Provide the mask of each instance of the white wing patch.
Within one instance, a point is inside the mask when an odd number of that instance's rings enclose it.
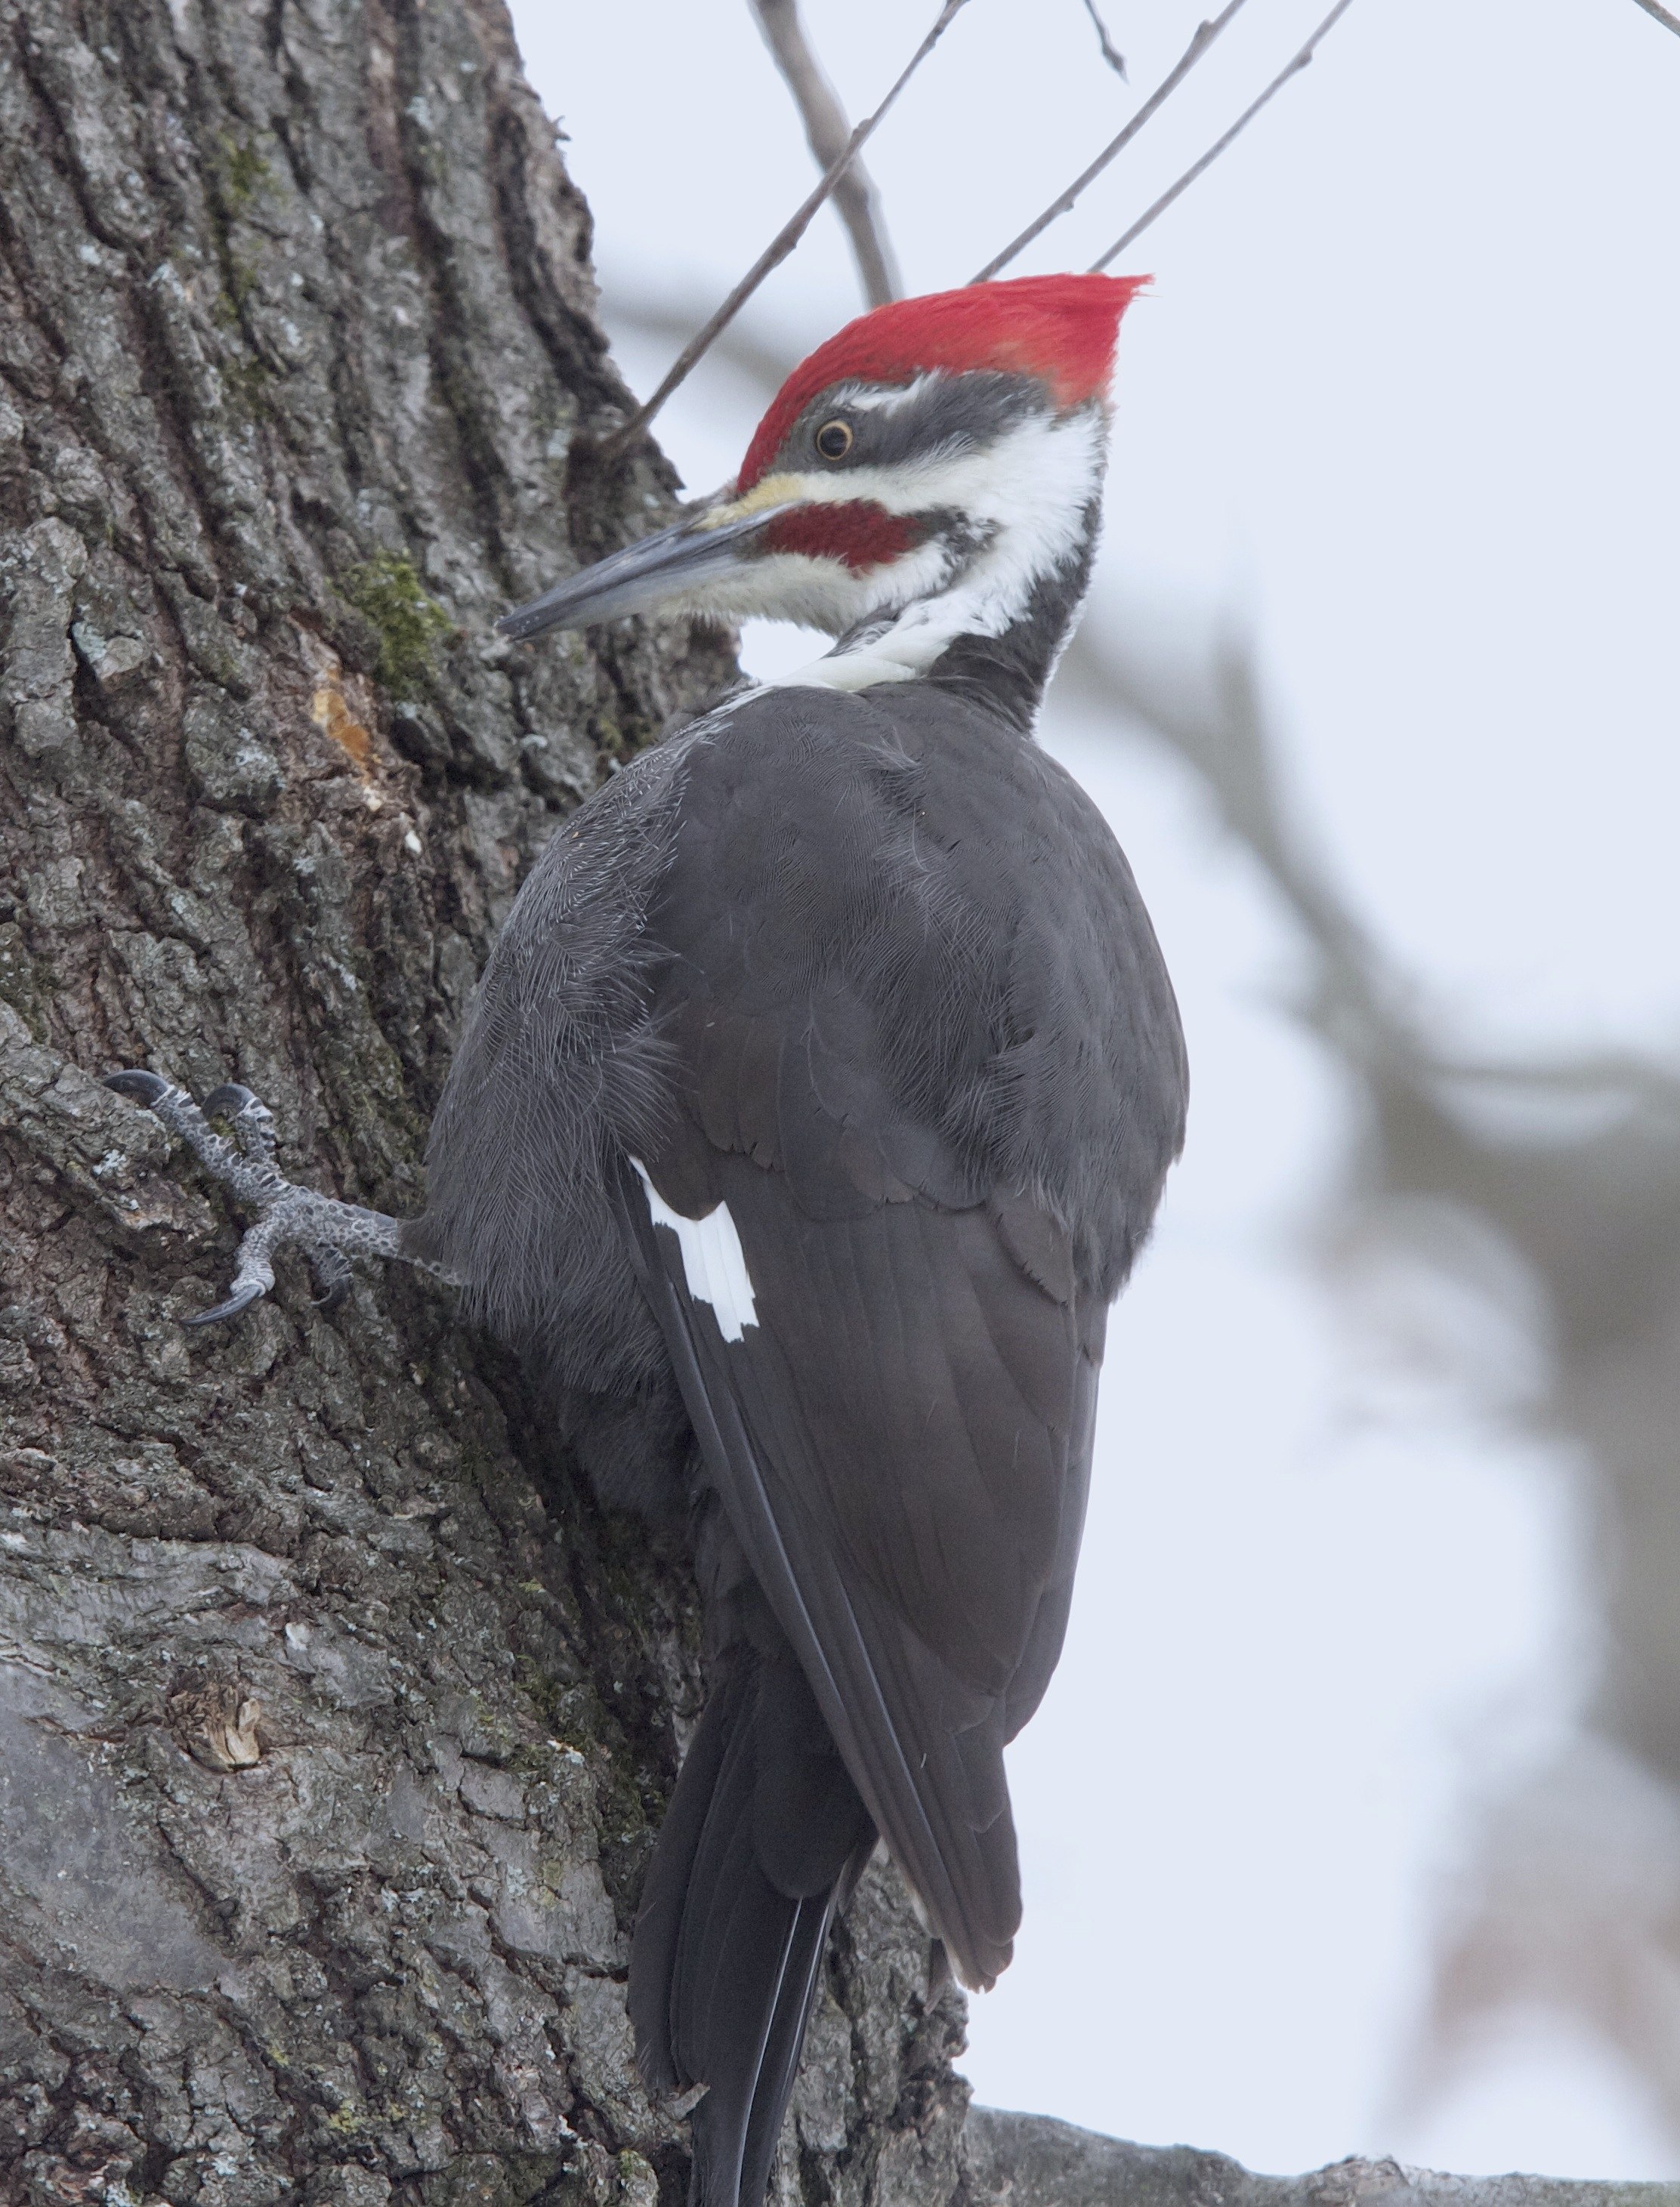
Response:
[[[678,1236],[686,1285],[691,1298],[710,1303],[724,1340],[741,1341],[745,1325],[757,1326],[755,1295],[740,1239],[726,1205],[721,1201],[704,1217],[695,1220],[674,1211],[660,1195],[640,1159],[630,1158],[647,1193],[650,1217],[655,1224],[671,1228]]]

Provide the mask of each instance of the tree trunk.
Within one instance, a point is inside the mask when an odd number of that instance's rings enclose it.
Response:
[[[112,1065],[153,1067],[196,1092],[237,1078],[274,1108],[287,1169],[320,1187],[398,1211],[418,1208],[422,1139],[476,972],[526,865],[565,811],[730,663],[682,626],[517,653],[492,640],[493,616],[656,517],[674,483],[654,457],[594,476],[578,455],[628,407],[595,320],[587,216],[521,73],[499,0],[0,0],[0,513],[4,535],[0,943],[0,2198],[35,2202],[638,2202],[681,2197],[684,2126],[637,2081],[623,2001],[628,1935],[647,1853],[698,1696],[695,1608],[686,1565],[596,1507],[494,1349],[456,1325],[448,1293],[415,1276],[365,1277],[338,1312],[314,1310],[302,1268],[232,1329],[182,1330],[225,1283],[236,1227],[152,1118],[98,1085]],[[925,1944],[890,1876],[872,1874],[840,1938],[777,2183],[786,2199],[944,2201],[958,2184],[960,2001],[924,1998]]]

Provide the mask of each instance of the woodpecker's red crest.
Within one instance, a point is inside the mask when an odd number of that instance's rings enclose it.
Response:
[[[609,619],[660,603],[723,621],[757,616],[795,620],[843,639],[840,647],[795,678],[850,690],[924,673],[959,637],[996,638],[1019,625],[1044,579],[1089,562],[1105,456],[1107,392],[1120,316],[1146,279],[1064,275],[1022,278],[887,304],[849,323],[792,372],[757,428],[736,482],[695,507],[673,528],[629,547],[507,618],[502,627],[513,636]]]
[[[1063,410],[1103,394],[1109,383],[1121,316],[1148,278],[1061,274],[1014,279],[891,302],[856,319],[816,350],[789,376],[756,431],[740,471],[737,491],[746,492],[766,473],[787,434],[806,405],[829,386],[848,380],[880,387],[902,386],[921,374],[984,370],[1033,376],[1043,381]]]

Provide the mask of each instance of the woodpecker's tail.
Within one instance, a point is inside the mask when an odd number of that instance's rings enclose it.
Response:
[[[708,2090],[693,2111],[691,2207],[762,2207],[834,1914],[848,1899],[875,1845],[876,1830],[845,1769],[791,1648],[738,1642],[726,1652],[691,1746],[649,1869],[632,1950],[629,2001],[643,2074],[652,2089],[674,2092],[703,2082]]]

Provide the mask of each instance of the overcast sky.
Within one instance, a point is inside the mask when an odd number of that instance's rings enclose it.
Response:
[[[1557,1743],[1587,1691],[1567,1484],[1557,1463],[1427,1399],[1384,1419],[1353,1414],[1347,1343],[1302,1244],[1349,1132],[1336,1080],[1274,1007],[1294,954],[1286,924],[1186,776],[1121,732],[1061,710],[1044,732],[1115,824],[1152,906],[1185,1008],[1195,1086],[1191,1141],[1153,1247],[1111,1331],[1093,1511],[1073,1630],[1056,1686],[1011,1760],[1028,1902],[1015,1967],[973,2013],[969,2072],[982,2097],[1157,2142],[1183,2138],[1276,2169],[1384,2150],[1446,2166],[1635,2176],[1680,2175],[1680,2153],[1611,2055],[1539,2018],[1516,2024],[1443,2095],[1408,2108],[1396,2089],[1426,1978],[1434,1905],[1477,1792]],[[1312,68],[1119,266],[1157,278],[1123,329],[1104,566],[1088,618],[1179,649],[1223,618],[1257,637],[1300,801],[1347,893],[1455,1032],[1483,1044],[1613,1038],[1680,1045],[1680,43],[1624,0],[1357,0]],[[655,296],[708,312],[809,187],[809,155],[742,0],[651,0],[637,8],[514,1],[525,57],[595,213],[606,314]],[[1134,92],[1103,67],[1081,0],[972,0],[870,153],[909,289],[960,284],[1082,166],[1184,47],[1200,8],[1108,0]],[[1017,272],[1086,266],[1254,94],[1322,12],[1324,0],[1252,0],[1189,88]],[[873,0],[805,0],[812,34],[854,116],[880,96],[934,10]],[[858,308],[839,225],[825,216],[754,306],[752,331],[792,359]],[[697,491],[733,472],[762,397],[720,367],[697,376],[661,424],[667,447]],[[646,389],[667,351],[627,333],[621,362]],[[750,633],[749,664],[782,665],[804,645]]]

